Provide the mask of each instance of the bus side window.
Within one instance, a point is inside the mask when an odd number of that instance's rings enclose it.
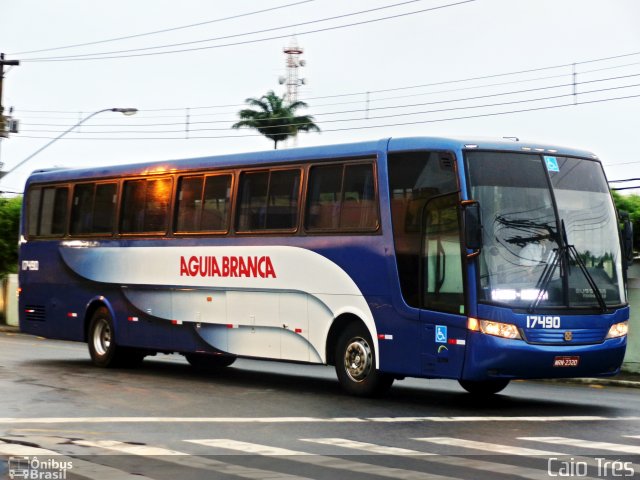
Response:
[[[299,169],[282,170],[251,172],[245,172],[241,174],[238,200],[237,231],[243,232],[265,230],[294,230],[297,226],[298,199],[301,173]]]
[[[314,166],[310,168],[305,226],[307,230],[350,231],[375,231],[379,224],[374,172],[372,163],[347,164]]]
[[[39,215],[42,192],[41,188],[32,188],[29,191],[27,197],[27,232],[30,237],[34,237],[38,235],[39,219]]]
[[[110,234],[113,232],[116,201],[117,184],[113,183],[99,184],[96,187],[95,197],[93,207],[93,217],[91,233],[103,233]]]
[[[113,231],[113,219],[114,219],[117,184],[112,183],[97,184],[93,183],[77,184],[74,189],[71,217],[70,232],[73,235],[100,234],[111,234]]]
[[[182,177],[178,185],[176,232],[183,232],[198,231],[200,223],[202,195],[204,176],[198,176],[196,177]]]
[[[201,217],[200,230],[205,231],[228,231],[230,198],[232,175],[226,174],[206,177],[202,206],[202,213]]]
[[[312,230],[320,230],[337,229],[339,225],[342,188],[342,177],[343,165],[330,165],[328,166],[318,166],[314,167],[310,170],[308,192],[307,208],[305,224],[307,229]]]
[[[340,215],[340,227],[343,229],[371,229],[377,227],[377,219],[376,214],[377,210],[375,202],[375,188],[373,174],[373,169],[371,164],[361,164],[357,165],[348,165],[345,167],[343,187],[343,202]]]
[[[166,232],[168,221],[168,214],[172,188],[172,182],[170,178],[156,178],[152,179],[129,180],[124,182],[124,186],[120,224],[121,233],[139,233]]]
[[[228,228],[228,219],[231,183],[232,176],[228,174],[221,175],[182,177],[178,186],[176,232],[226,232]]]
[[[68,188],[66,187],[55,187],[33,188],[29,191],[27,198],[27,211],[28,235],[32,237],[39,236],[60,236],[64,235],[66,228],[67,205],[68,195]]]

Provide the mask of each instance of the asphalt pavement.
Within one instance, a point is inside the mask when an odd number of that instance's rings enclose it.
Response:
[[[569,383],[574,383],[590,385],[610,386],[632,388],[640,388],[640,373],[636,373],[625,371],[623,371],[612,377],[588,378],[555,379],[543,380],[542,381],[550,382]],[[19,328],[17,327],[0,324],[0,332],[19,334],[20,332]]]

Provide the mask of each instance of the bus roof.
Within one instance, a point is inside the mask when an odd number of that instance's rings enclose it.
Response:
[[[53,182],[151,174],[172,173],[176,171],[201,170],[214,168],[236,168],[247,165],[255,166],[288,163],[310,160],[330,160],[336,158],[372,156],[385,151],[401,151],[427,149],[456,151],[475,149],[543,153],[584,157],[598,159],[593,153],[577,149],[524,141],[514,138],[496,139],[459,137],[401,137],[354,143],[240,153],[181,159],[103,166],[98,166],[91,168],[69,168],[41,169],[32,172],[27,183]]]

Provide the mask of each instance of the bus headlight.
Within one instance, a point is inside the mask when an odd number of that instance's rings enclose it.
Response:
[[[625,321],[612,325],[607,334],[605,339],[618,338],[627,335],[628,331],[628,321]]]
[[[467,327],[469,330],[482,332],[482,333],[509,339],[520,339],[522,338],[516,326],[512,324],[505,323],[486,320],[480,320],[473,318],[468,318],[468,322]]]

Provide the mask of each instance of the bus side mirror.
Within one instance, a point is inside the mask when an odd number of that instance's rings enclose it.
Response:
[[[622,231],[622,238],[623,256],[626,260],[629,266],[633,261],[633,223],[631,222],[629,214],[626,212],[619,212],[623,224]]]
[[[462,201],[464,228],[464,236],[466,248],[476,251],[473,256],[477,255],[482,247],[482,226],[481,221],[480,206],[478,202],[473,200]]]

